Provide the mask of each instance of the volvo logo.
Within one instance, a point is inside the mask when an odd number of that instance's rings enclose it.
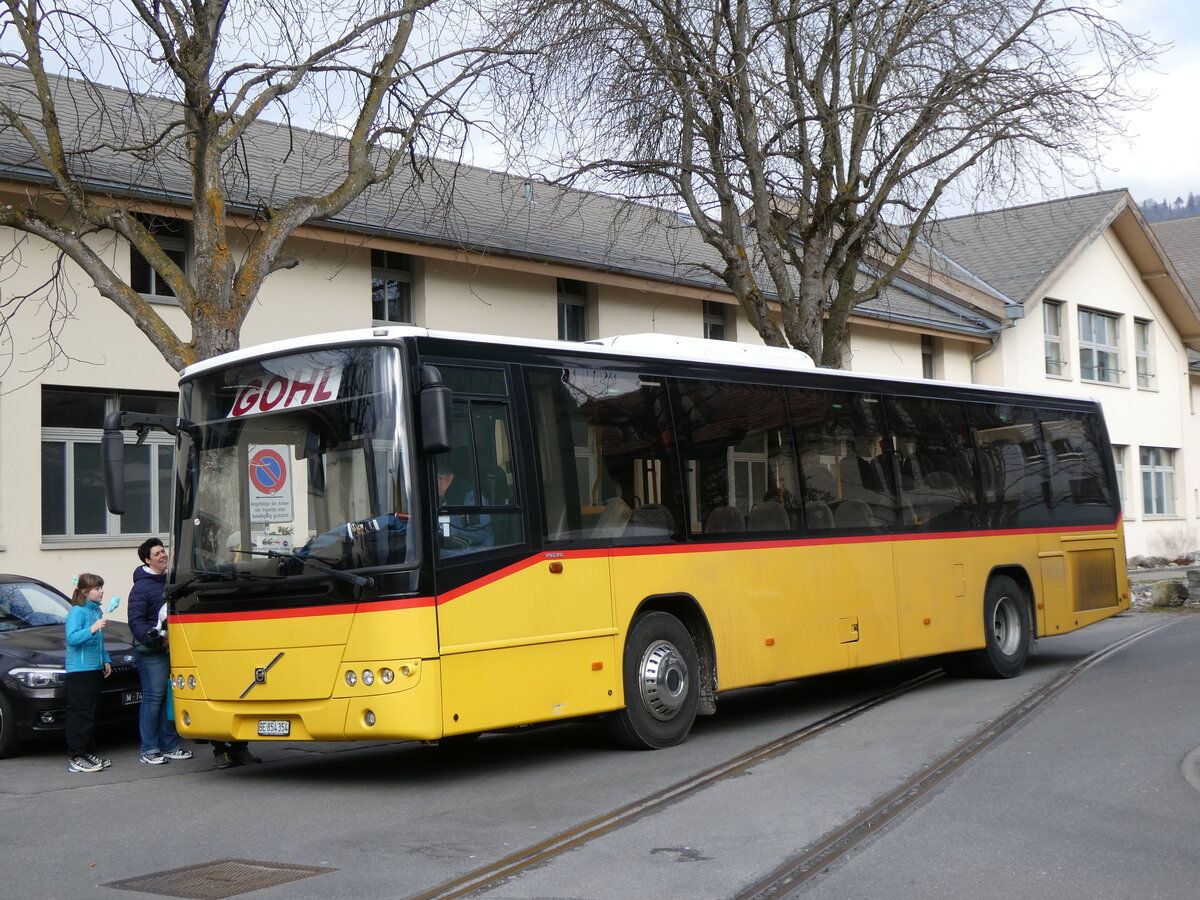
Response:
[[[256,685],[266,683],[266,676],[271,667],[275,665],[284,654],[281,650],[265,667],[255,668],[253,680],[242,693],[238,699],[243,699]]]

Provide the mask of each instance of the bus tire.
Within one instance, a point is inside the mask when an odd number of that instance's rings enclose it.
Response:
[[[699,668],[697,652],[689,633],[678,619],[664,612],[651,612],[636,620],[627,638],[623,668],[625,707],[610,716],[608,721],[611,734],[618,744],[629,749],[661,749],[681,743],[689,733],[697,713],[699,698]]]
[[[983,650],[970,654],[968,658],[970,670],[975,676],[985,678],[1013,678],[1022,672],[1029,657],[1032,633],[1029,601],[1021,587],[1010,576],[998,575],[990,579],[984,598],[984,618],[985,646]]]

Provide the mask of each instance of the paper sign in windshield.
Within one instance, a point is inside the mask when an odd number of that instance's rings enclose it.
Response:
[[[250,445],[249,474],[249,491],[250,521],[256,524],[290,522],[294,518],[292,488],[288,461],[291,449],[282,445]]]
[[[301,368],[292,373],[278,373],[267,376],[256,376],[240,386],[228,417],[235,418],[282,411],[331,402],[337,398],[340,385],[341,368],[336,366]]]

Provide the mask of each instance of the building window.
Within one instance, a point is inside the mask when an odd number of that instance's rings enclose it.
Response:
[[[377,322],[408,323],[413,322],[412,309],[412,289],[411,258],[406,254],[378,249],[371,249],[372,318]]]
[[[1114,465],[1119,496],[1122,510],[1126,510],[1125,499],[1125,463],[1127,446],[1113,445]]]
[[[716,301],[703,301],[703,338],[714,340],[727,340],[731,338],[727,322],[727,305]]]
[[[162,250],[183,272],[187,272],[187,224],[183,220],[172,218],[139,214],[137,217],[156,239]],[[149,299],[174,300],[175,293],[166,281],[134,247],[130,246],[130,285],[136,292]]]
[[[1079,309],[1079,336],[1081,379],[1109,383],[1119,383],[1121,374],[1118,341],[1119,317],[1091,310]]]
[[[105,503],[100,450],[103,416],[117,409],[163,415],[176,415],[178,401],[174,395],[114,394],[78,389],[45,387],[42,391],[41,465],[42,485],[42,534],[45,541],[165,535],[169,527],[174,446],[173,437],[154,430],[141,445],[127,444],[125,453],[126,511],[122,517],[109,514]]]
[[[559,278],[557,284],[558,337],[560,340],[579,341],[586,340],[586,284],[581,281]]]
[[[1143,510],[1146,515],[1175,515],[1175,483],[1174,450],[1162,448],[1142,447],[1140,453],[1142,480]]]
[[[1065,376],[1066,363],[1063,338],[1063,305],[1062,301],[1045,300],[1043,304],[1045,367],[1046,374],[1058,377]]]
[[[922,378],[929,380],[938,378],[938,344],[937,339],[929,335],[921,335],[921,354]]]
[[[1134,346],[1137,381],[1138,388],[1152,388],[1154,379],[1151,340],[1151,324],[1150,320],[1134,319]]]

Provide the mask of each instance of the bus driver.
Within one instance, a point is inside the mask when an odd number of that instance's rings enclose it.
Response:
[[[469,482],[457,478],[453,461],[446,454],[438,458],[437,471],[438,507],[438,527],[441,537],[442,555],[451,555],[492,546],[494,540],[490,514],[451,512],[448,507],[477,506],[487,506],[487,498],[477,494]]]

